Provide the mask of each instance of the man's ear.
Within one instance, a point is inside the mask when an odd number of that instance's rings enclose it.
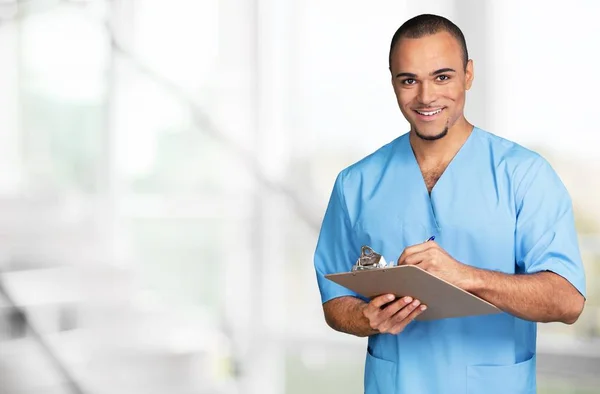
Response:
[[[466,66],[465,71],[465,90],[469,90],[471,88],[474,77],[473,63],[473,59],[469,59]]]

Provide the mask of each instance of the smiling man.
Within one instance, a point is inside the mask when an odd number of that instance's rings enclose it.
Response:
[[[339,173],[321,227],[314,261],[326,321],[333,329],[353,335],[369,337],[365,369],[365,394],[436,393],[536,393],[536,322],[575,323],[584,307],[585,277],[580,256],[569,194],[548,162],[538,154],[470,124],[464,116],[465,97],[474,79],[473,63],[469,58],[464,36],[458,27],[442,16],[420,15],[404,23],[393,36],[389,58],[392,83],[400,110],[410,124],[410,131]],[[413,320],[427,307],[409,296],[394,300],[394,295],[384,295],[368,300],[326,279],[325,274],[349,271],[359,256],[362,244],[370,246],[388,261],[417,266],[494,304],[502,310],[501,314],[421,322]],[[433,235],[436,241],[422,242]]]

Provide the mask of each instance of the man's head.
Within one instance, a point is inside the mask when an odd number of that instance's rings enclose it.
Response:
[[[470,89],[473,78],[473,63],[469,60],[464,36],[460,29],[448,19],[434,15],[425,14],[413,18],[404,23],[393,36],[390,48],[389,63],[394,90],[401,110],[416,135],[425,140],[435,140],[444,137],[452,126],[459,120],[463,121],[466,90]]]

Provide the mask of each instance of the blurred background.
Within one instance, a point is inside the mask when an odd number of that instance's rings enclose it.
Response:
[[[428,11],[449,17],[463,29],[475,68],[475,83],[467,98],[467,118],[477,126],[536,150],[550,161],[572,194],[588,282],[588,299],[584,313],[575,325],[539,324],[538,384],[540,393],[600,393],[600,157],[597,153],[600,129],[594,118],[600,86],[595,70],[600,67],[600,3],[591,1],[473,1],[211,0],[0,0],[0,394],[152,393],[246,394],[361,393],[366,340],[334,332],[324,323],[312,260],[320,223],[337,172],[408,130],[395,101],[386,64],[391,36],[404,20]]]

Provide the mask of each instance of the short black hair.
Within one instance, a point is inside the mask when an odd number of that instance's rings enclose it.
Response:
[[[393,36],[390,47],[389,58],[389,66],[391,70],[392,52],[400,38],[419,38],[445,31],[451,34],[458,42],[461,47],[462,51],[464,67],[466,68],[469,59],[465,37],[459,27],[445,17],[431,14],[421,14],[408,20],[400,26]]]

